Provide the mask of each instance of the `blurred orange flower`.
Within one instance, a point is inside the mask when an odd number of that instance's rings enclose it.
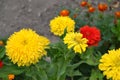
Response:
[[[4,44],[2,40],[0,40],[0,46],[3,46]]]
[[[15,77],[15,75],[13,74],[9,74],[8,77],[9,80],[13,80]]]

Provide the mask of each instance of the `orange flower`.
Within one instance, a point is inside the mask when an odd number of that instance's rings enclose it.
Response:
[[[85,7],[87,4],[87,2],[85,1],[83,1],[79,4],[83,7]]]
[[[61,11],[60,12],[60,16],[69,16],[70,12],[69,10],[65,9]]]
[[[102,12],[106,10],[107,10],[108,7],[107,4],[103,3],[99,3],[101,4],[98,4],[98,10]]]
[[[115,12],[115,16],[118,18],[120,18],[120,11],[116,11],[118,12]]]
[[[9,80],[13,80],[15,77],[15,75],[13,74],[9,74],[8,77]]]
[[[0,46],[3,46],[4,44],[2,40],[0,40]]]
[[[89,3],[87,5],[88,8],[93,6]]]
[[[94,7],[90,7],[89,6],[88,11],[92,13],[93,11],[94,13],[95,9]]]

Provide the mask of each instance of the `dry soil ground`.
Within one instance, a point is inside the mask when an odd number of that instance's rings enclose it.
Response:
[[[58,40],[58,38],[53,35],[50,31],[49,27],[49,23],[50,19],[52,19],[56,14],[56,13],[59,9],[61,5],[64,6],[73,7],[71,8],[78,7],[79,7],[79,2],[82,0],[0,0],[0,38],[2,38],[7,37],[13,33],[13,32],[18,31],[23,28],[31,28],[41,35],[48,37],[48,38],[53,42]],[[96,4],[99,2],[97,1],[102,1],[104,0],[95,0],[94,3]]]

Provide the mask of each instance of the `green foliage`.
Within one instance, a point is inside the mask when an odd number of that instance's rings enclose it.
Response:
[[[98,69],[93,69],[91,73],[91,75],[89,79],[90,80],[103,80],[103,76],[104,77]]]
[[[60,10],[65,9],[66,9],[70,10],[70,14],[69,16],[76,22],[75,27],[75,32],[79,32],[79,29],[83,26],[88,25],[97,27],[100,30],[101,34],[101,40],[98,45],[98,46],[88,46],[85,52],[80,54],[73,51],[73,48],[69,49],[68,48],[66,44],[64,44],[63,39],[65,36],[67,32],[65,28],[64,33],[61,37],[60,35],[60,39],[58,42],[50,43],[49,47],[50,48],[46,49],[47,53],[47,55],[42,58],[39,62],[33,65],[24,67],[20,67],[15,64],[14,65],[6,55],[6,51],[5,46],[0,46],[0,59],[4,64],[2,68],[0,68],[0,78],[2,78],[4,80],[8,80],[8,76],[9,74],[13,74],[16,76],[15,79],[16,80],[68,80],[68,78],[71,80],[102,80],[106,79],[103,75],[103,73],[98,69],[99,61],[102,56],[105,53],[112,49],[116,49],[120,47],[120,19],[116,18],[117,22],[115,25],[114,20],[115,20],[114,15],[109,13],[101,12],[97,10],[96,11],[92,13],[88,12],[88,8],[86,7],[81,9],[81,7],[73,9],[71,8],[62,7],[62,8],[58,10],[57,15],[59,15]],[[6,46],[6,41],[8,40],[3,40],[3,41]],[[112,0],[108,0],[109,2]],[[73,16],[76,15],[76,17]]]
[[[5,55],[5,47],[1,47],[0,50],[0,59],[2,59]]]
[[[8,80],[8,75],[11,74],[18,75],[24,72],[24,69],[22,68],[20,68],[14,65],[6,65],[1,69],[0,70],[0,78],[3,78],[3,80]]]
[[[117,36],[117,40],[120,41],[120,19],[118,19],[117,22],[116,27],[115,25],[112,29],[112,31],[115,35],[116,38]]]

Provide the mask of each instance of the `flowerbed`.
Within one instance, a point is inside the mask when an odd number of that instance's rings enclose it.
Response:
[[[3,80],[57,80],[107,80],[105,79],[114,80],[120,80],[120,72],[119,74],[120,68],[120,61],[119,63],[120,57],[120,23],[120,11],[114,11],[113,14],[105,12],[108,10],[108,4],[104,3],[102,3],[98,4],[98,8],[96,8],[91,4],[89,2],[83,1],[80,4],[80,8],[74,9],[65,8],[60,10],[56,17],[51,20],[50,21],[50,30],[54,35],[59,37],[61,39],[57,42],[53,43],[51,43],[49,39],[44,36],[38,34],[34,31],[31,29],[22,29],[18,32],[14,32],[9,38],[5,39],[1,39],[0,44],[0,78]],[[81,10],[81,7],[83,11],[78,11]]]

